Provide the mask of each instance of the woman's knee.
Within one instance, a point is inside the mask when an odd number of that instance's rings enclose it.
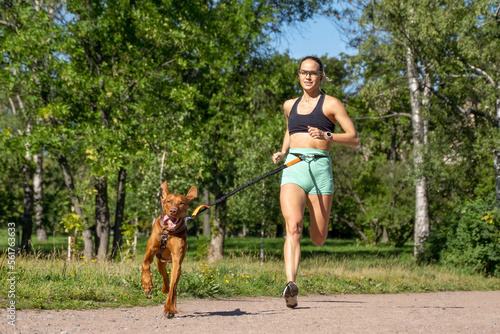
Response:
[[[288,220],[286,223],[286,229],[287,237],[296,238],[300,238],[302,234],[303,230],[303,222],[304,221],[295,219],[293,220]]]

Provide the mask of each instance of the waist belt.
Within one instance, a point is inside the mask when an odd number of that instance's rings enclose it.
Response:
[[[309,158],[310,159],[316,159],[325,158],[329,157],[327,155],[315,154],[307,154],[295,153],[291,152],[289,153],[301,159],[302,160]]]

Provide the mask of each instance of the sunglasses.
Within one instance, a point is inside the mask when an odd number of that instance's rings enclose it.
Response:
[[[305,76],[309,75],[314,78],[316,78],[320,76],[323,72],[321,71],[313,71],[299,70],[298,73],[301,76]]]

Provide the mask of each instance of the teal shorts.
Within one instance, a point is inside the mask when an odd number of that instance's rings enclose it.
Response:
[[[332,161],[328,151],[305,148],[295,148],[290,149],[286,159],[285,164],[293,160],[298,157],[290,153],[297,153],[309,155],[323,155],[327,158],[320,158],[306,157],[304,160],[284,169],[282,175],[281,186],[291,183],[299,185],[307,194],[318,195],[328,195],[333,194],[334,190],[332,167]]]

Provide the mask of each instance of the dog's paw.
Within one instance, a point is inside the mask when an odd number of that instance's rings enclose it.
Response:
[[[164,284],[163,285],[161,289],[162,292],[166,294],[170,293],[169,292],[169,286]]]
[[[164,312],[163,312],[165,317],[169,319],[173,318],[178,312],[178,310],[175,306],[171,305],[169,307],[168,303],[164,308]]]
[[[148,294],[150,293],[153,287],[153,284],[151,279],[151,275],[143,274],[141,281],[142,285],[142,287],[145,293]]]
[[[143,287],[143,289],[144,293],[149,294],[151,293],[152,289],[152,284],[148,284],[146,285],[141,286]]]

